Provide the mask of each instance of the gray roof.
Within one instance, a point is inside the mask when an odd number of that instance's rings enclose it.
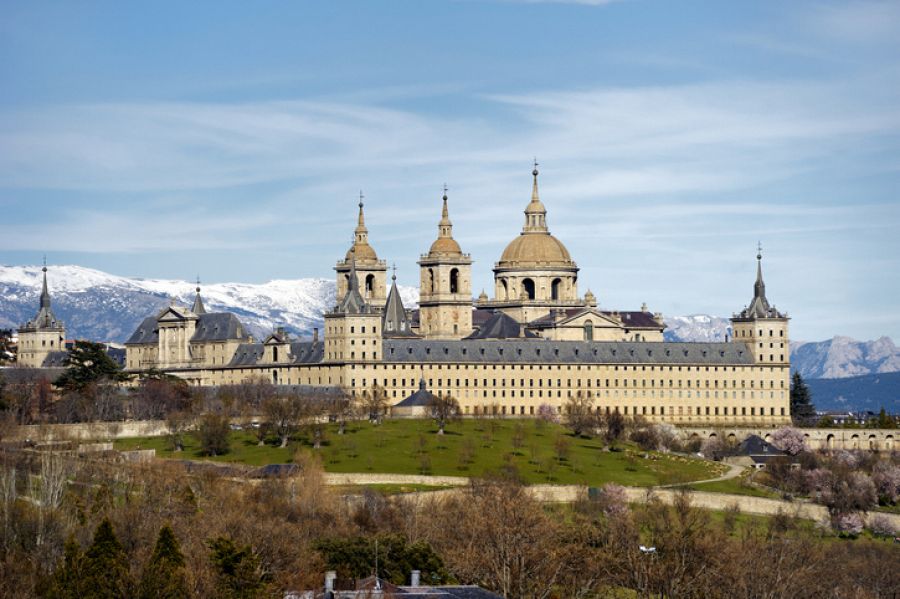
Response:
[[[387,339],[384,343],[384,360],[388,362],[515,363],[556,364],[560,363],[585,364],[679,364],[741,365],[753,363],[752,357],[743,343],[626,342],[605,342],[530,340],[464,340],[458,341]]]
[[[775,307],[770,305],[766,297],[765,285],[762,274],[761,267],[761,254],[758,254],[757,277],[754,286],[754,296],[749,306],[743,310],[739,315],[741,319],[770,318],[783,318],[786,317],[775,309]]]
[[[522,325],[517,321],[508,315],[498,310],[472,334],[465,339],[471,340],[488,339],[515,339],[522,338],[534,339],[538,336],[526,330],[522,336]]]
[[[68,351],[52,351],[47,354],[41,365],[41,368],[63,368],[67,367]]]
[[[234,314],[223,312],[219,313],[204,313],[198,315],[195,331],[190,341],[194,342],[231,340],[248,338],[240,321]],[[141,323],[130,338],[126,341],[126,345],[143,344],[156,344],[158,340],[158,330],[157,317],[147,317]]]
[[[200,290],[199,285],[196,289],[196,294],[194,302],[191,311],[198,315],[207,313],[206,311],[200,295]]]
[[[371,309],[366,303],[359,290],[359,284],[355,264],[355,254],[351,256],[351,266],[348,278],[348,291],[335,308],[335,312],[346,314],[355,314],[368,313]]]
[[[51,300],[47,283],[47,269],[45,265],[43,268],[43,280],[42,291],[40,297],[39,311],[35,317],[18,330],[22,332],[41,330],[60,330],[64,328],[64,324],[56,317],[51,308]]]
[[[290,343],[290,361],[286,364],[304,364],[321,362],[324,355],[324,342],[301,341]],[[241,343],[236,351],[229,364],[231,366],[254,366],[263,358],[265,347],[263,343]]]
[[[396,337],[415,336],[411,329],[411,324],[407,313],[403,305],[401,297],[396,285],[396,277],[392,277],[392,285],[386,302],[382,319],[382,332],[384,337]]]
[[[394,405],[394,407],[408,407],[429,406],[435,401],[435,396],[426,389],[425,379],[420,379],[419,387],[417,391],[407,397],[400,402]]]

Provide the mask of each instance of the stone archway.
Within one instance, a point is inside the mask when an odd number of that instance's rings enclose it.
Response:
[[[834,434],[828,434],[826,438],[826,442],[825,444],[827,449],[832,450],[834,449],[835,443],[835,438]]]
[[[851,446],[850,448],[856,450],[860,449],[859,448],[859,435],[857,434],[852,434],[850,442]]]

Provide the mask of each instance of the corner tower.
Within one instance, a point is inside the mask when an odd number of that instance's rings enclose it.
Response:
[[[46,260],[42,268],[43,280],[39,304],[39,311],[35,317],[22,326],[19,330],[19,342],[18,363],[22,366],[33,368],[40,368],[50,353],[65,351],[65,326],[54,314],[51,307],[51,299],[48,289]]]
[[[754,286],[754,295],[749,305],[731,318],[734,338],[734,342],[746,344],[757,364],[788,365],[790,361],[789,350],[788,325],[789,318],[786,313],[781,313],[768,301],[761,266],[761,247],[758,247],[757,260],[757,274]]]
[[[350,266],[351,256],[355,257],[355,267],[359,292],[365,301],[374,308],[378,310],[382,309],[386,300],[386,273],[387,269],[385,261],[379,260],[377,254],[368,242],[368,231],[365,224],[363,195],[360,191],[358,218],[358,222],[354,232],[354,240],[353,244],[346,254],[345,259],[338,261],[335,270],[337,274],[337,298],[345,297],[349,289]]]
[[[449,218],[447,190],[445,185],[443,199],[442,217],[438,225],[438,236],[431,246],[429,252],[419,259],[420,270],[419,333],[427,338],[438,339],[460,339],[469,335],[472,331],[471,256],[463,253],[459,245],[452,235],[452,223]]]

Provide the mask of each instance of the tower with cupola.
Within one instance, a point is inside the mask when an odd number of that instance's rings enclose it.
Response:
[[[52,352],[65,352],[65,324],[54,315],[51,306],[51,299],[48,288],[46,260],[42,270],[43,280],[39,303],[39,311],[36,316],[21,327],[18,332],[19,344],[17,360],[20,366],[35,368],[43,366],[46,359]]]
[[[339,260],[335,267],[337,288],[337,298],[345,297],[349,289],[350,265],[352,255],[355,260],[355,267],[358,291],[367,304],[376,310],[382,310],[386,300],[386,262],[379,259],[375,251],[369,243],[368,232],[365,222],[363,195],[360,191],[357,225],[354,231],[354,241],[343,260]]]
[[[472,260],[469,254],[464,254],[452,234],[452,223],[449,218],[447,190],[445,186],[443,198],[442,217],[438,224],[438,237],[432,244],[428,253],[421,256],[419,261],[420,275],[419,333],[427,338],[436,339],[460,339],[469,335],[472,331],[472,307],[471,270]]]

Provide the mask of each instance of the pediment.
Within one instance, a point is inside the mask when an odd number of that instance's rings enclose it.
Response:
[[[595,328],[623,328],[622,323],[615,320],[608,315],[595,309],[589,308],[574,315],[568,317],[557,323],[557,326],[562,326],[581,327],[589,320]]]
[[[180,322],[188,320],[196,320],[197,316],[185,308],[178,306],[168,306],[160,312],[157,317],[157,321],[162,323],[167,322]]]

